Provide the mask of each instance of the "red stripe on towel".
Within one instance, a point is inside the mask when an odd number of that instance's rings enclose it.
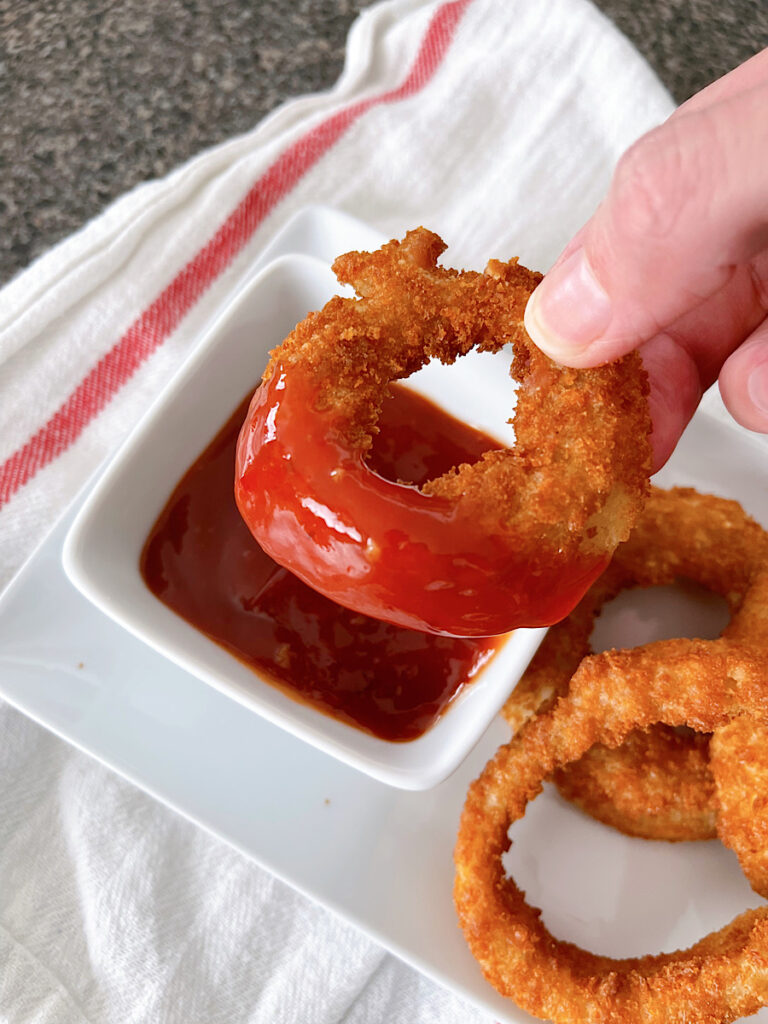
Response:
[[[91,420],[105,407],[142,364],[164,342],[204,292],[229,265],[274,207],[360,117],[373,107],[395,102],[418,93],[433,77],[446,54],[459,21],[472,0],[454,0],[441,6],[432,18],[408,76],[398,88],[350,105],[334,114],[299,138],[264,172],[218,230],[105,355],[96,364],[42,428],[0,466],[0,508],[39,471],[67,450],[77,439]]]

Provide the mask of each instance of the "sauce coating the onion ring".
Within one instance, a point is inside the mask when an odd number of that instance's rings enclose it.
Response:
[[[270,556],[330,599],[364,614],[422,631],[459,636],[491,636],[523,626],[549,625],[565,616],[606,566],[616,545],[627,536],[646,495],[650,458],[647,381],[636,353],[598,370],[572,370],[553,363],[531,344],[522,324],[525,302],[541,276],[515,263],[491,262],[484,274],[456,271],[436,266],[445,244],[433,233],[419,229],[373,253],[348,253],[333,264],[340,281],[354,284],[359,299],[333,298],[320,312],[309,315],[275,352],[247,415],[238,446],[235,491],[241,514],[255,537]],[[473,348],[495,352],[509,342],[515,347],[512,375],[521,383],[514,415],[516,448],[488,452],[474,465],[463,465],[419,487],[383,479],[365,461],[390,382],[410,375],[433,358],[449,363]]]

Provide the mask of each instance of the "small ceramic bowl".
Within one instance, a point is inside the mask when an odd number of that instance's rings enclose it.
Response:
[[[257,385],[270,351],[310,310],[320,308],[339,288],[326,262],[300,254],[277,258],[234,295],[196,349],[111,462],[86,501],[68,535],[63,554],[66,573],[80,591],[110,617],[165,656],[249,709],[333,756],[383,782],[406,789],[426,789],[444,780],[469,753],[526,667],[546,630],[517,630],[503,640],[496,654],[426,734],[408,743],[385,742],[292,699],[174,613],[150,592],[138,571],[143,543],[176,483],[221,428],[248,389]],[[430,365],[408,383],[476,426],[498,435],[510,414],[512,385],[495,356],[463,358],[460,370]],[[338,251],[378,244],[370,229],[346,218],[344,238],[334,238]],[[328,210],[304,213],[303,222],[317,232],[317,218],[328,217]]]

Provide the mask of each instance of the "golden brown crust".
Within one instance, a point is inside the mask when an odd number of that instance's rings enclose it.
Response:
[[[582,759],[554,773],[553,780],[562,796],[596,819],[628,835],[647,839],[671,841],[688,841],[712,839],[717,836],[717,805],[714,780],[709,769],[709,735],[694,733],[683,735],[671,728],[657,725],[645,732],[633,731],[616,751],[596,743]]]
[[[354,285],[359,299],[334,298],[320,311],[309,315],[273,353],[265,378],[281,367],[300,372],[317,388],[319,408],[335,408],[342,444],[363,454],[369,449],[388,383],[411,374],[433,357],[449,364],[473,348],[494,352],[509,342],[516,348],[512,375],[521,382],[514,417],[516,447],[487,453],[477,464],[462,466],[424,485],[424,492],[453,500],[474,520],[488,525],[488,532],[509,531],[519,550],[524,550],[534,572],[539,561],[607,556],[628,533],[644,502],[650,467],[649,421],[646,374],[636,353],[597,369],[573,370],[555,364],[532,344],[523,326],[524,305],[541,276],[515,262],[491,261],[485,273],[461,272],[436,265],[445,245],[438,236],[422,227],[372,253],[352,252],[338,258],[333,267],[340,281]]]
[[[595,620],[604,604],[625,588],[668,584],[683,576],[724,596],[734,617],[726,632],[731,637],[746,636],[768,642],[768,629],[761,619],[763,611],[752,602],[744,606],[748,591],[768,555],[768,534],[735,502],[680,487],[665,491],[654,488],[644,511],[629,540],[618,548],[611,565],[568,618],[552,628],[502,712],[515,732],[528,718],[567,692],[570,680],[582,659],[590,653],[589,637]],[[682,737],[669,728],[652,727],[646,732],[634,732],[617,751],[596,744],[582,760],[556,772],[554,779],[562,795],[599,820],[631,835],[649,839],[690,840],[717,836],[715,788],[709,769],[707,736]],[[726,831],[733,844],[737,829]]]
[[[455,902],[466,939],[490,983],[528,1012],[559,1024],[586,1022],[605,1024],[714,1024],[733,1021],[768,1004],[768,909],[749,911],[685,951],[620,960],[597,956],[553,937],[542,923],[539,910],[529,906],[513,880],[505,877],[500,855],[509,847],[508,827],[522,816],[529,800],[539,793],[545,777],[582,757],[596,741],[611,749],[620,746],[635,728],[646,729],[657,722],[712,733],[746,714],[763,726],[768,722],[768,690],[764,682],[768,666],[765,651],[744,645],[740,638],[723,637],[715,641],[683,640],[660,641],[628,651],[609,651],[583,659],[566,694],[550,709],[530,719],[510,743],[501,748],[469,791],[461,820],[456,850]],[[764,573],[752,586],[743,604],[764,605],[768,596],[768,577]]]

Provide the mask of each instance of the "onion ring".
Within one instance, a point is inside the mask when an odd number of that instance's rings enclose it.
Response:
[[[647,378],[636,353],[598,369],[576,370],[556,365],[533,345],[521,324],[526,300],[542,276],[516,263],[489,262],[485,273],[461,272],[436,266],[445,246],[438,236],[421,228],[373,253],[348,253],[333,264],[339,281],[353,284],[360,299],[336,298],[297,326],[274,354],[252,403],[239,441],[235,489],[239,509],[255,538],[273,558],[330,599],[362,613],[414,629],[457,636],[495,635],[522,626],[548,625],[567,614],[607,564],[618,543],[627,537],[647,494],[650,459]],[[382,479],[365,462],[389,383],[415,372],[433,357],[449,364],[472,348],[495,352],[510,342],[514,347],[513,375],[520,383],[514,417],[515,449],[487,452],[475,465],[462,465],[419,488]]]
[[[725,597],[733,618],[722,636],[748,636],[751,643],[768,646],[768,622],[756,621],[753,611],[745,632],[740,610],[768,556],[768,534],[733,501],[701,494],[689,488],[653,489],[631,538],[617,549],[609,570],[597,581],[568,618],[551,629],[502,712],[515,732],[529,717],[568,691],[569,681],[583,658],[591,653],[588,636],[603,605],[625,588],[670,584],[683,576]],[[699,735],[682,736],[665,726],[653,726],[647,733],[633,732],[618,750],[595,744],[582,760],[556,772],[554,779],[562,795],[599,820],[631,836],[672,841],[706,839],[718,835],[717,802],[709,761],[709,736]],[[724,820],[722,827],[733,845],[735,835],[745,830],[728,827]],[[728,744],[718,744],[727,758]]]
[[[685,951],[619,960],[595,955],[553,937],[512,879],[505,878],[501,857],[509,846],[508,827],[522,816],[529,801],[540,792],[544,780],[557,769],[580,759],[595,741],[614,749],[637,728],[646,729],[657,722],[711,733],[746,715],[761,729],[768,723],[768,688],[765,684],[767,657],[735,638],[712,641],[678,640],[661,641],[628,651],[606,652],[586,658],[575,673],[568,693],[548,711],[530,719],[510,743],[502,747],[470,788],[462,816],[456,850],[455,900],[461,926],[472,952],[492,985],[528,1012],[560,1024],[579,1022],[618,1024],[641,1020],[647,1024],[718,1024],[751,1014],[768,1003],[768,908],[747,911]],[[751,591],[765,602],[768,578]]]

